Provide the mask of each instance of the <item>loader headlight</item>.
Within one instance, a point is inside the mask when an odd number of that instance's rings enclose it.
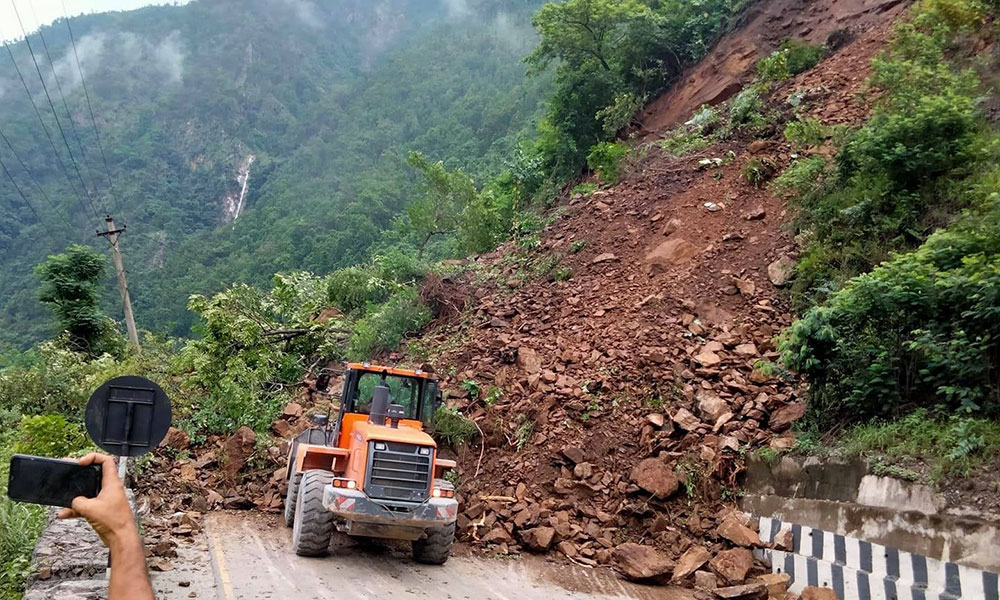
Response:
[[[426,456],[430,454],[430,448],[428,447],[421,447],[419,450],[419,454],[422,455]]]
[[[388,448],[387,447],[385,443],[381,442],[376,442],[374,445],[375,450],[384,451]]]

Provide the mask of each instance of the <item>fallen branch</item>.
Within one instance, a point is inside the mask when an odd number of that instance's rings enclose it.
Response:
[[[513,503],[519,501],[515,498],[510,496],[479,496],[480,501],[492,501]]]
[[[474,419],[472,421],[476,427],[480,435],[481,442],[481,446],[480,453],[475,473],[474,478],[478,476],[480,472],[481,464],[484,457],[485,447],[485,436],[481,428]]]

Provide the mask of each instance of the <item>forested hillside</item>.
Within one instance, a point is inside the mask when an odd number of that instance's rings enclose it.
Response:
[[[69,242],[106,245],[91,234],[108,211],[130,227],[123,243],[140,328],[185,335],[192,321],[185,307],[189,294],[213,292],[234,281],[265,283],[278,271],[303,268],[324,272],[366,259],[393,225],[413,192],[414,174],[404,162],[412,149],[481,178],[502,165],[538,113],[548,78],[525,78],[522,60],[536,42],[529,18],[541,2],[520,0],[294,1],[226,0],[73,18],[76,53],[64,20],[28,37],[47,87],[44,91],[25,43],[9,44],[20,75],[7,55],[0,60],[0,124],[12,147],[31,172],[22,170],[10,148],[0,142],[3,159],[43,222],[39,223],[12,186],[0,187],[0,311],[1,339],[23,347],[53,332],[38,296],[31,267]],[[104,292],[108,311],[119,313],[111,279]],[[46,133],[25,93],[21,75],[45,123]],[[249,170],[245,198],[241,199],[241,172]],[[91,106],[101,138],[99,146],[90,116]],[[103,148],[110,170],[110,185],[99,148]],[[53,100],[59,123],[54,120],[45,93]]]

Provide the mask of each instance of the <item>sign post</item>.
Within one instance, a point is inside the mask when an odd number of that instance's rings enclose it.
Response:
[[[87,432],[95,444],[108,453],[119,457],[119,476],[127,489],[127,466],[128,458],[142,455],[155,449],[164,438],[171,424],[172,413],[170,401],[165,393],[155,382],[142,377],[129,375],[114,378],[101,385],[92,395],[86,408],[85,421]],[[109,554],[108,575],[109,579],[111,563]]]

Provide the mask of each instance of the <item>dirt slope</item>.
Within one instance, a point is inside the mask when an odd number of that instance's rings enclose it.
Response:
[[[730,141],[707,148],[696,155],[674,159],[650,144],[620,184],[587,197],[568,198],[554,211],[555,219],[532,251],[509,245],[481,258],[447,284],[451,298],[466,292],[471,296],[463,316],[440,326],[418,343],[434,349],[430,362],[447,380],[451,404],[478,421],[486,441],[461,448],[462,535],[497,552],[556,549],[575,562],[590,565],[614,563],[626,571],[632,561],[620,544],[640,541],[673,562],[693,545],[705,545],[713,555],[734,544],[745,545],[726,517],[735,504],[743,457],[758,447],[790,447],[789,424],[802,415],[804,386],[796,378],[759,365],[775,360],[774,336],[792,320],[782,285],[797,248],[784,229],[787,211],[782,199],[746,183],[739,170],[753,156],[766,156],[783,169],[792,159],[778,126],[770,139]],[[828,123],[856,123],[868,113],[862,85],[891,25],[906,4],[898,1],[800,2],[777,0],[760,4],[748,18],[748,27],[724,40],[678,89],[649,105],[645,121],[647,140],[656,138],[704,102],[721,102],[753,77],[754,62],[792,34],[823,42],[834,29],[845,42],[816,68],[775,87],[770,96],[772,107],[782,104],[792,90],[805,90],[810,114]],[[721,168],[699,168],[703,158],[724,158]]]
[[[656,133],[669,128],[689,118],[692,112],[703,104],[716,105],[729,99],[753,78],[755,63],[775,50],[786,38],[800,38],[819,44],[826,43],[832,34],[843,30],[859,33],[880,27],[900,14],[910,2],[902,0],[773,0],[756,3],[746,14],[739,29],[721,39],[706,58],[675,85],[673,89],[650,103],[642,113],[642,129],[644,133]],[[825,84],[832,87],[839,82],[831,81]]]

